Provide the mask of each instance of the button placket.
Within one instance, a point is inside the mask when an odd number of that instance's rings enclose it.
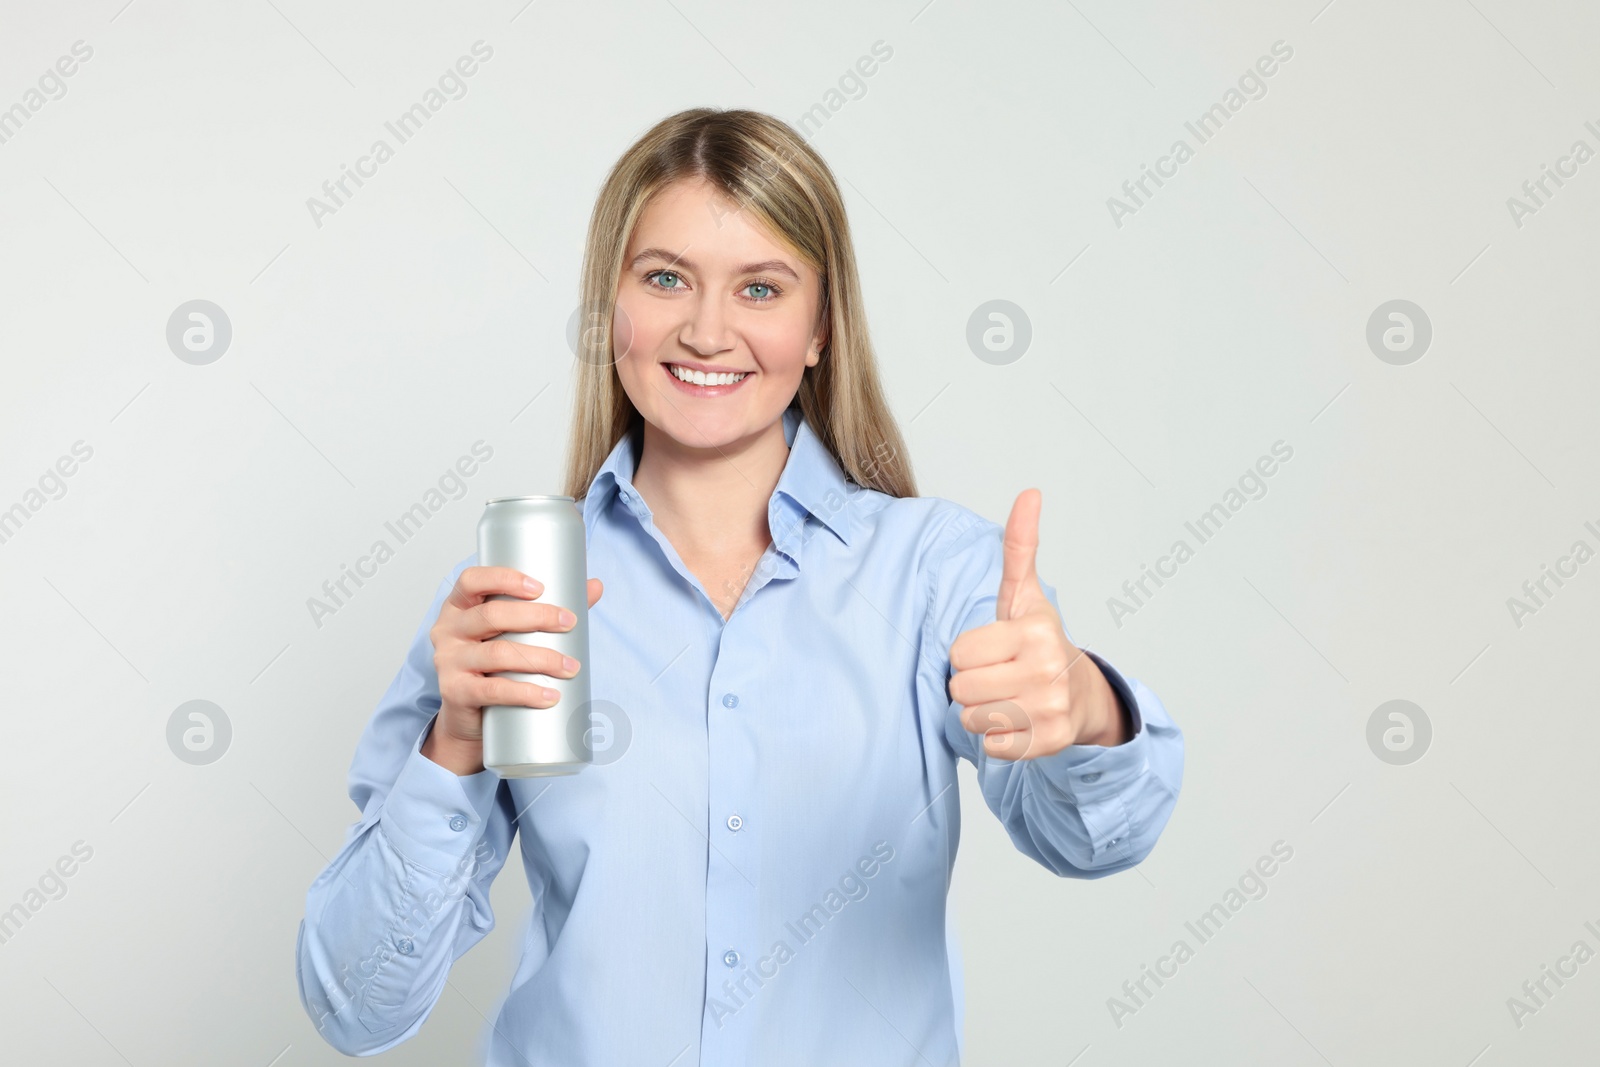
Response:
[[[759,844],[748,821],[757,794],[760,759],[757,698],[747,687],[751,677],[742,665],[759,661],[745,638],[750,621],[748,601],[723,624],[717,639],[715,658],[705,697],[708,760],[705,823],[709,832],[706,889],[706,980],[708,990],[723,990],[727,982],[739,983],[757,953],[760,904],[756,881],[759,864]],[[754,1013],[742,1013],[733,1021],[723,1018],[721,1028],[708,1009],[703,1025],[706,1035],[716,1034],[705,1047],[708,1055],[716,1048],[734,1048],[735,1034],[753,1024]],[[716,995],[726,1003],[726,993]]]

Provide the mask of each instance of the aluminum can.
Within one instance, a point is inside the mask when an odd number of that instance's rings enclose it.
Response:
[[[503,778],[525,778],[575,774],[591,763],[587,577],[585,526],[571,496],[527,496],[490,499],[477,527],[479,565],[511,567],[542,582],[545,589],[537,601],[570,609],[578,621],[566,632],[505,633],[493,639],[549,648],[577,659],[581,667],[572,679],[533,673],[499,672],[494,675],[555,689],[561,696],[552,708],[535,708],[523,705],[485,706],[482,710],[483,764]],[[494,595],[492,600],[528,600],[506,595]]]

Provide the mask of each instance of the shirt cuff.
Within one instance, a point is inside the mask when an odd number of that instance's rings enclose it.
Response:
[[[1088,832],[1094,861],[1113,862],[1122,857],[1133,831],[1124,798],[1132,795],[1137,783],[1148,771],[1148,736],[1130,687],[1118,672],[1096,654],[1084,650],[1101,669],[1116,695],[1130,728],[1130,739],[1120,745],[1108,746],[1088,744],[1072,745],[1055,754],[1027,761],[1032,773],[1040,777],[1051,792],[1066,799],[1076,808]]]
[[[436,720],[430,720],[416,741],[384,803],[379,823],[396,850],[405,858],[422,867],[446,874],[462,866],[481,838],[492,811],[500,778],[488,768],[471,775],[460,776],[431,760],[420,751]]]

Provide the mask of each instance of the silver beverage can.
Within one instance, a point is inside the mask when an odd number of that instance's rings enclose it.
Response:
[[[543,583],[544,591],[537,601],[570,609],[578,621],[566,632],[505,633],[494,639],[549,648],[577,659],[581,667],[572,679],[534,673],[498,672],[495,676],[552,688],[561,695],[554,707],[486,706],[482,709],[483,764],[505,779],[575,774],[591,763],[587,578],[585,526],[572,496],[529,496],[490,499],[477,527],[479,565],[511,567]],[[528,600],[505,595],[494,595],[492,600]]]

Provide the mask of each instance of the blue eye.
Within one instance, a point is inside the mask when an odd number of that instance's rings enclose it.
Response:
[[[667,291],[686,290],[682,276],[675,271],[668,269],[658,269],[646,273],[643,277],[647,286]],[[762,303],[772,301],[784,291],[773,283],[761,279],[747,284],[742,288],[751,302]]]

